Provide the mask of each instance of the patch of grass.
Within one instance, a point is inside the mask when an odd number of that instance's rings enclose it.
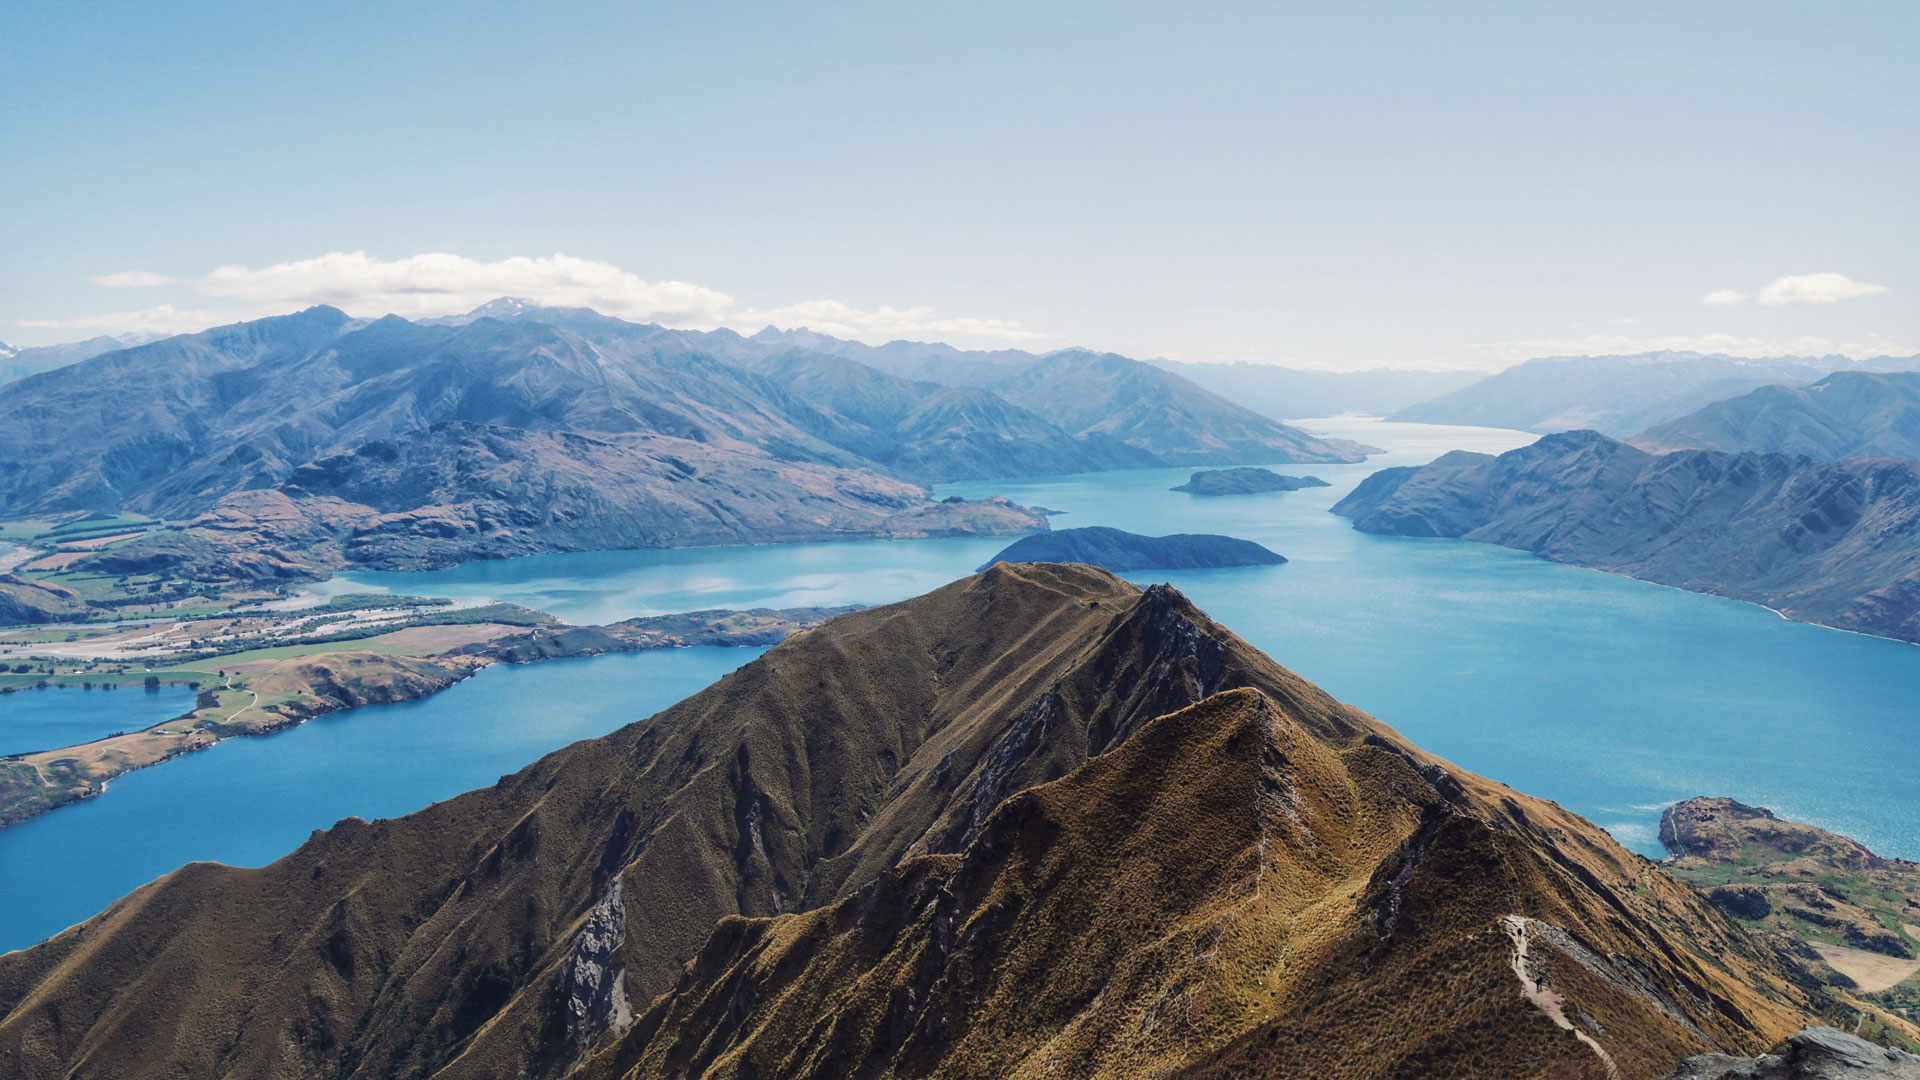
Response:
[[[158,520],[136,514],[89,516],[85,518],[56,525],[38,535],[35,539],[64,541],[139,529],[146,529],[161,524]]]
[[[554,625],[560,621],[553,615],[512,603],[495,603],[477,607],[463,608],[411,618],[402,626],[421,626],[488,622],[527,627]]]
[[[195,666],[191,669],[183,668],[166,670],[204,670],[210,665],[215,668],[230,666],[258,660],[274,660],[325,652],[340,652],[344,643],[366,642],[352,645],[355,650],[397,655],[408,655],[400,650],[366,640],[370,635],[331,636],[324,640],[249,649],[237,652],[211,655],[191,661]],[[387,627],[377,633],[389,632]]]
[[[15,543],[29,543],[50,528],[50,522],[40,520],[30,520],[17,522],[0,523],[0,541]]]

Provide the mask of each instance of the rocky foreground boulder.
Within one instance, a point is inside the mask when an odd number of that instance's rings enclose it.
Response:
[[[1883,1047],[1831,1027],[1809,1027],[1791,1036],[1771,1053],[1745,1059],[1721,1054],[1699,1055],[1684,1062],[1665,1080],[1920,1080],[1920,1056]]]

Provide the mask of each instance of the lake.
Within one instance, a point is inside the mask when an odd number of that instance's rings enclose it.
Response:
[[[1884,854],[1920,859],[1920,802],[1913,750],[1920,689],[1920,647],[1782,620],[1763,608],[1550,562],[1489,544],[1365,535],[1326,511],[1364,477],[1383,467],[1424,463],[1453,448],[1497,453],[1533,440],[1522,432],[1333,418],[1302,421],[1302,425],[1388,449],[1361,465],[1273,466],[1279,472],[1325,478],[1331,487],[1251,496],[1205,497],[1169,491],[1193,470],[1147,470],[947,485],[938,494],[991,495],[1062,511],[1054,526],[1106,525],[1143,533],[1215,532],[1257,540],[1292,560],[1280,567],[1129,573],[1136,582],[1170,581],[1217,619],[1289,667],[1465,768],[1563,804],[1597,821],[1635,851],[1658,857],[1657,824],[1663,805],[1696,794],[1728,795],[1851,835]],[[587,553],[534,557],[425,573],[355,573],[362,586],[467,599],[506,598],[583,622],[694,608],[891,602],[969,572],[1005,545],[996,539]]]
[[[1107,525],[1143,532],[1218,532],[1257,540],[1290,558],[1286,566],[1129,574],[1137,582],[1170,581],[1219,620],[1285,664],[1460,766],[1559,802],[1601,823],[1635,851],[1660,855],[1655,832],[1662,805],[1695,794],[1728,795],[1849,834],[1888,855],[1920,857],[1920,803],[1913,778],[1914,702],[1920,699],[1920,648],[1786,621],[1761,608],[1560,565],[1485,544],[1363,535],[1326,510],[1368,473],[1462,448],[1495,452],[1531,441],[1524,433],[1338,418],[1304,425],[1389,449],[1362,466],[1275,466],[1282,473],[1320,475],[1331,488],[1213,499],[1168,491],[1191,470],[1155,470],[949,485],[939,494],[1000,495],[1062,511],[1055,526]],[[17,947],[90,914],[131,887],[192,858],[263,864],[341,816],[393,816],[495,779],[561,744],[642,718],[758,654],[752,650],[690,649],[493,668],[433,699],[336,713],[277,736],[238,740],[118,779],[103,797],[0,831],[0,948]],[[966,539],[568,554],[491,562],[426,573],[351,574],[353,587],[475,600],[510,599],[581,623],[700,608],[893,602],[966,575],[1010,541]]]
[[[548,661],[530,665],[494,665],[433,698],[329,713],[276,735],[230,740],[115,779],[103,795],[0,830],[0,951],[26,946],[98,911],[120,895],[189,861],[212,860],[246,866],[263,865],[298,846],[314,831],[347,816],[394,817],[496,780],[572,741],[606,733],[677,702],[762,653],[765,649],[699,647]],[[140,691],[114,691],[132,700]]]
[[[0,754],[15,754],[73,746],[122,732],[139,730],[191,712],[197,694],[185,685],[146,687],[136,685],[91,690],[78,686],[22,690],[0,695]]]

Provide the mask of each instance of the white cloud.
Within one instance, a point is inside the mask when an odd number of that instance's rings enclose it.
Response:
[[[767,310],[749,310],[728,321],[738,327],[771,325],[783,328],[803,327],[832,336],[877,342],[913,338],[952,342],[987,342],[1011,344],[1046,341],[1053,336],[1023,329],[1016,323],[998,319],[936,316],[932,307],[896,309],[887,305],[868,312],[839,301],[815,300]]]
[[[1746,295],[1738,290],[1728,289],[1722,289],[1709,292],[1702,298],[1702,302],[1709,305],[1735,305],[1741,303],[1746,299]]]
[[[93,284],[116,289],[179,284],[220,303],[215,310],[178,310],[171,305],[56,320],[21,320],[15,327],[179,333],[325,303],[364,318],[394,313],[410,319],[459,314],[502,296],[520,297],[545,306],[590,308],[620,318],[699,330],[725,326],[750,333],[770,324],[788,328],[804,326],[826,334],[877,343],[900,338],[934,339],[965,346],[1002,346],[1043,342],[1053,338],[1003,319],[941,315],[928,307],[862,309],[839,300],[813,300],[763,307],[747,306],[721,290],[681,281],[650,281],[609,263],[560,254],[542,257],[517,256],[488,262],[448,253],[430,253],[388,260],[362,252],[338,252],[260,267],[225,265],[198,279],[176,279],[140,270],[93,277]]]
[[[163,286],[174,283],[175,279],[168,276],[150,272],[136,270],[97,276],[90,279],[91,283],[97,286],[112,288],[146,288]]]
[[[179,309],[170,303],[137,310],[112,312],[56,319],[26,319],[13,321],[10,325],[25,329],[76,331],[111,334],[150,334],[167,336],[194,332],[240,319],[263,316],[272,312],[266,311],[236,316],[233,312],[204,310]],[[72,339],[56,335],[48,338],[49,342]]]
[[[1885,286],[1854,281],[1840,273],[1824,272],[1812,274],[1782,277],[1772,282],[1759,292],[1758,301],[1763,304],[1775,305],[1797,303],[1829,303],[1888,292]]]
[[[334,305],[356,316],[396,314],[409,318],[459,314],[500,296],[523,297],[548,306],[587,307],[622,318],[680,324],[716,324],[734,304],[733,298],[716,290],[679,281],[650,282],[610,264],[561,254],[544,257],[516,256],[488,263],[444,252],[383,261],[364,252],[338,253],[262,267],[222,266],[194,284],[208,296],[290,306]]]

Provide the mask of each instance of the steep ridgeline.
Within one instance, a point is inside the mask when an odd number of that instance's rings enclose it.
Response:
[[[204,510],[229,492],[273,487],[309,461],[446,421],[542,431],[656,435],[702,443],[732,441],[783,459],[857,468],[858,457],[814,439],[784,417],[772,389],[748,373],[684,349],[614,351],[545,324],[482,319],[461,327],[417,325],[392,316],[368,324],[321,306],[299,314],[239,324],[116,352],[15,383],[0,402],[0,509],[12,514],[47,509],[134,507],[176,517]]]
[[[1920,373],[1839,372],[1806,387],[1767,386],[1738,397],[1716,402],[1684,417],[1644,431],[1629,441],[1654,452],[1685,448],[1781,453],[1818,459],[1879,458],[1920,459]]]
[[[1660,583],[1764,604],[1796,619],[1911,640],[1920,640],[1920,463],[1878,460],[1826,463],[1781,455],[1683,451],[1656,456],[1590,431],[1553,435],[1498,457],[1454,451],[1422,467],[1385,469],[1369,477],[1332,509],[1363,531],[1408,536],[1465,538],[1524,550],[1558,561],[1618,572]]]
[[[1682,352],[1665,352],[1620,356],[1557,357],[1533,359],[1458,390],[1391,414],[1388,419],[1411,422],[1489,426],[1543,432],[1591,428],[1620,438],[1675,419],[1715,402],[1771,384],[1804,385],[1835,371],[1858,367],[1867,370],[1907,370],[1920,366],[1920,357],[1887,358],[1857,361],[1841,356],[1750,359]]]
[[[684,703],[605,737],[572,745],[493,785],[393,821],[346,820],[257,871],[196,863],[134,892],[97,917],[0,962],[0,1056],[10,1076],[796,1078],[1072,1075],[1102,1077],[1492,1076],[1568,1079],[1659,1075],[1693,1053],[1759,1054],[1805,1022],[1796,976],[1695,893],[1566,810],[1456,770],[1278,666],[1163,586],[1143,591],[1086,566],[1002,566],[908,602],[848,615],[798,635]]]
[[[903,539],[963,535],[1018,535],[1048,528],[1045,515],[1000,499],[931,501],[921,488],[865,470],[780,461],[750,446],[722,439],[698,441],[646,434],[601,437],[449,422],[362,444],[355,450],[300,466],[276,489],[234,492],[180,529],[156,531],[86,558],[84,567],[110,574],[160,574],[198,579],[268,580],[321,577],[350,565],[392,570],[435,569],[467,561],[566,551],[853,539]]]
[[[1376,450],[1345,440],[1319,437],[1255,413],[1168,371],[1118,355],[1071,348],[1042,355],[1015,350],[963,351],[944,344],[898,341],[875,347],[808,331],[767,329],[748,338],[724,329],[705,333],[631,324],[582,309],[551,309],[514,301],[497,301],[478,310],[500,320],[552,323],[593,342],[652,344],[668,341],[753,371],[779,385],[818,416],[794,415],[794,421],[835,445],[864,454],[868,445],[902,448],[916,479],[935,480],[1058,473],[1090,468],[1281,462],[1352,462]],[[1048,439],[1065,436],[1084,445],[1074,449],[1057,443],[1043,457],[1033,441],[1041,432],[1034,425],[1050,425]],[[954,458],[920,450],[918,444],[953,447]],[[901,411],[902,396],[921,405],[923,416]],[[1027,457],[998,461],[1009,450]],[[843,361],[839,366],[821,363],[828,356]]]

